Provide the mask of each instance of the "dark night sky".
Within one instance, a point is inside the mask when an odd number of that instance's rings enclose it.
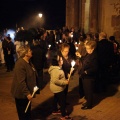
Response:
[[[22,26],[26,28],[39,26],[44,27],[47,29],[55,29],[57,27],[61,27],[65,25],[65,9],[66,0],[0,0],[0,29],[9,28],[15,28],[16,26],[16,22],[18,27]],[[38,18],[38,14],[39,12],[43,13],[43,17],[42,19]]]

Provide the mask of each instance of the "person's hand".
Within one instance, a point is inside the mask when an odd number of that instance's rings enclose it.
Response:
[[[64,81],[66,82],[66,85],[69,84],[69,80]]]
[[[78,51],[75,53],[77,57],[81,57],[80,53]]]
[[[31,101],[33,97],[32,96],[31,94],[28,94],[27,97],[29,101]]]
[[[70,76],[70,74],[68,74],[68,79]]]

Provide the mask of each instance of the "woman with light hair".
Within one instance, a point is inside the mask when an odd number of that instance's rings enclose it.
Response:
[[[80,70],[79,71],[80,78],[78,78],[82,80],[80,80],[81,82],[80,84],[79,82],[79,86],[80,88],[82,83],[83,90],[82,93],[82,97],[85,96],[86,101],[81,108],[81,109],[85,110],[87,109],[91,109],[93,106],[92,107],[93,103],[93,89],[94,81],[95,81],[98,68],[97,55],[95,48],[96,48],[96,42],[92,40],[88,42],[85,45],[85,46],[87,53],[85,56],[81,56],[79,52],[76,52],[76,56],[78,56],[79,57],[82,64],[82,66]]]
[[[29,106],[27,111],[25,114],[26,105],[27,107],[28,102],[32,100],[33,96],[32,98],[33,89],[36,85],[36,71],[32,64],[31,65],[30,59],[32,56],[32,52],[29,46],[21,46],[18,50],[19,56],[20,56],[18,60],[16,61],[14,70],[14,74],[11,90],[12,95],[15,99],[16,108],[18,113],[19,120],[31,120],[31,103],[30,106]]]

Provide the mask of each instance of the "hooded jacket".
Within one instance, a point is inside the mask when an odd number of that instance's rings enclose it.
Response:
[[[49,70],[48,71],[50,75],[50,89],[53,93],[57,93],[63,91],[65,89],[66,85],[67,85],[65,81],[66,81],[64,73],[62,69],[58,66],[50,66]]]

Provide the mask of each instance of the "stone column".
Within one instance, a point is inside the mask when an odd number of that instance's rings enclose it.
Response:
[[[84,32],[84,26],[85,18],[84,20],[85,16],[85,4],[86,0],[79,0],[79,26],[82,32],[83,30]]]
[[[70,27],[68,28],[73,27],[79,27],[79,0],[66,0],[66,26]]]
[[[105,0],[98,0],[98,30],[99,32],[104,31],[104,27],[105,25],[104,26],[105,13],[105,7],[106,9],[105,4]]]
[[[89,31],[93,33],[96,33],[98,30],[98,0],[91,0],[90,3],[90,19],[89,23],[90,21],[89,27]]]

